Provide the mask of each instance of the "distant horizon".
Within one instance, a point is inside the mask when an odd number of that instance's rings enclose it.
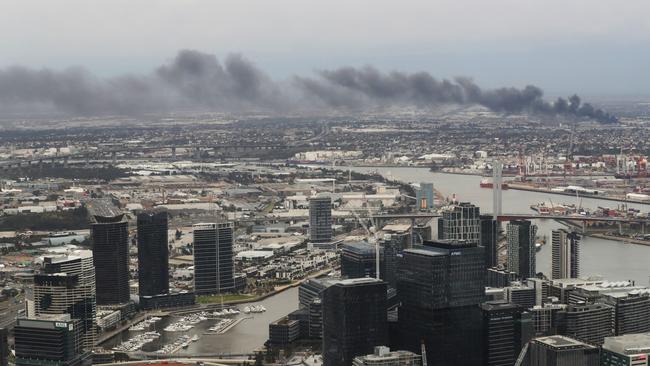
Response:
[[[528,84],[537,85],[553,96],[576,94],[584,96],[650,96],[650,22],[646,21],[650,10],[650,2],[643,0],[616,1],[612,0],[548,0],[543,2],[507,0],[482,1],[472,0],[441,0],[433,2],[414,0],[395,2],[371,0],[346,1],[342,0],[319,1],[279,0],[268,2],[145,0],[134,3],[126,0],[100,1],[69,0],[64,2],[44,2],[36,0],[8,1],[0,15],[0,32],[4,35],[1,41],[0,70],[14,64],[37,69],[44,67],[59,70],[72,66],[81,66],[102,78],[132,73],[141,74],[167,62],[179,49],[193,49],[223,58],[229,53],[243,53],[275,80],[286,80],[295,74],[304,75],[314,71],[345,66],[360,67],[371,65],[382,71],[399,70],[405,72],[426,71],[442,79],[468,75],[484,88],[511,86],[521,88]]]

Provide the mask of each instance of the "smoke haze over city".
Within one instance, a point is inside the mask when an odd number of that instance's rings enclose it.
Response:
[[[72,115],[129,115],[190,109],[236,112],[251,110],[275,113],[323,111],[327,109],[362,111],[370,108],[403,107],[433,108],[445,104],[468,105],[481,105],[495,112],[510,113],[528,113],[540,115],[587,118],[606,123],[617,122],[615,117],[580,100],[576,95],[550,102],[544,99],[543,91],[538,87],[529,85],[521,89],[510,87],[483,89],[467,77],[458,77],[452,80],[440,79],[425,71],[415,72],[381,71],[371,65],[359,68],[345,67],[328,70],[318,70],[309,76],[295,75],[288,80],[276,81],[252,62],[240,54],[230,54],[222,62],[213,55],[193,50],[182,50],[170,61],[145,74],[140,75],[130,74],[115,77],[101,78],[80,67],[74,67],[61,70],[37,69],[15,66],[0,70],[0,105],[10,109],[49,108]]]

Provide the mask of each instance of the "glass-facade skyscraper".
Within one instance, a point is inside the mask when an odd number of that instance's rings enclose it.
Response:
[[[401,306],[398,311],[399,347],[414,352],[420,352],[421,341],[426,345],[428,365],[478,365],[481,360],[481,312],[478,305],[483,301],[486,281],[485,256],[484,248],[472,243],[453,241],[435,241],[410,249],[405,249],[398,263],[397,290]]]
[[[500,300],[487,302],[481,304],[481,308],[483,316],[483,361],[482,365],[491,366],[513,366],[522,348],[532,337],[534,332],[531,314],[525,313],[523,308],[515,304]]]
[[[386,345],[388,340],[387,303],[387,286],[385,282],[371,278],[359,278],[338,281],[324,290],[322,295],[323,329],[323,366],[334,366],[351,365],[355,357],[372,353],[375,346]]]
[[[93,256],[96,274],[97,305],[110,305],[126,303],[130,300],[129,277],[129,244],[128,223],[122,214],[110,217],[95,215],[94,222],[91,226],[91,234],[93,241]]]
[[[194,290],[197,295],[216,294],[234,290],[234,284],[233,233],[234,228],[232,223],[202,223],[193,225],[194,253]]]
[[[313,243],[330,243],[332,240],[332,204],[331,197],[319,195],[309,199],[309,212],[310,224],[309,228],[310,236],[310,241]]]
[[[499,228],[500,226],[498,221],[494,220],[492,215],[480,215],[480,245],[484,247],[486,256],[486,264],[487,268],[497,267],[498,263],[498,244]]]
[[[344,244],[341,253],[341,276],[348,278],[353,278],[376,277],[376,253],[374,244],[362,242]],[[380,275],[383,280],[385,270],[382,247],[380,249]]]
[[[169,292],[169,262],[168,233],[168,217],[166,212],[160,212],[156,213],[140,213],[137,217],[138,270],[139,286],[139,296],[152,296],[161,294],[165,294]]]
[[[535,242],[537,230],[537,226],[526,220],[518,220],[510,222],[507,226],[507,252],[508,250],[507,266],[508,270],[517,273],[520,279],[525,279],[535,277],[536,273],[536,255]]]

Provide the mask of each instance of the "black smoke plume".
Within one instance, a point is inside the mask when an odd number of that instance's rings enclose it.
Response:
[[[29,110],[33,108],[44,108],[72,115],[88,116],[99,115],[131,115],[192,109],[229,112],[262,111],[279,113],[295,111],[322,111],[330,108],[354,111],[377,107],[406,106],[430,108],[445,104],[482,105],[496,112],[568,116],[580,118],[589,118],[606,123],[617,122],[616,118],[586,103],[582,103],[579,97],[561,98],[551,103],[544,100],[542,90],[534,86],[483,90],[470,79],[438,80],[426,72],[406,73],[396,71],[385,73],[371,67],[359,68],[345,68],[319,71],[309,77],[296,76],[288,83],[274,81],[252,63],[239,55],[230,55],[221,63],[212,55],[190,50],[182,50],[172,60],[146,75],[127,75],[106,79],[98,78],[81,68],[72,68],[60,71],[46,69],[36,70],[17,66],[0,69],[0,110]]]

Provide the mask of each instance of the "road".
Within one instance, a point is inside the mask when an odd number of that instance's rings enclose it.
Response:
[[[11,328],[15,323],[19,311],[24,310],[24,298],[21,294],[16,297],[0,303],[0,328]]]

